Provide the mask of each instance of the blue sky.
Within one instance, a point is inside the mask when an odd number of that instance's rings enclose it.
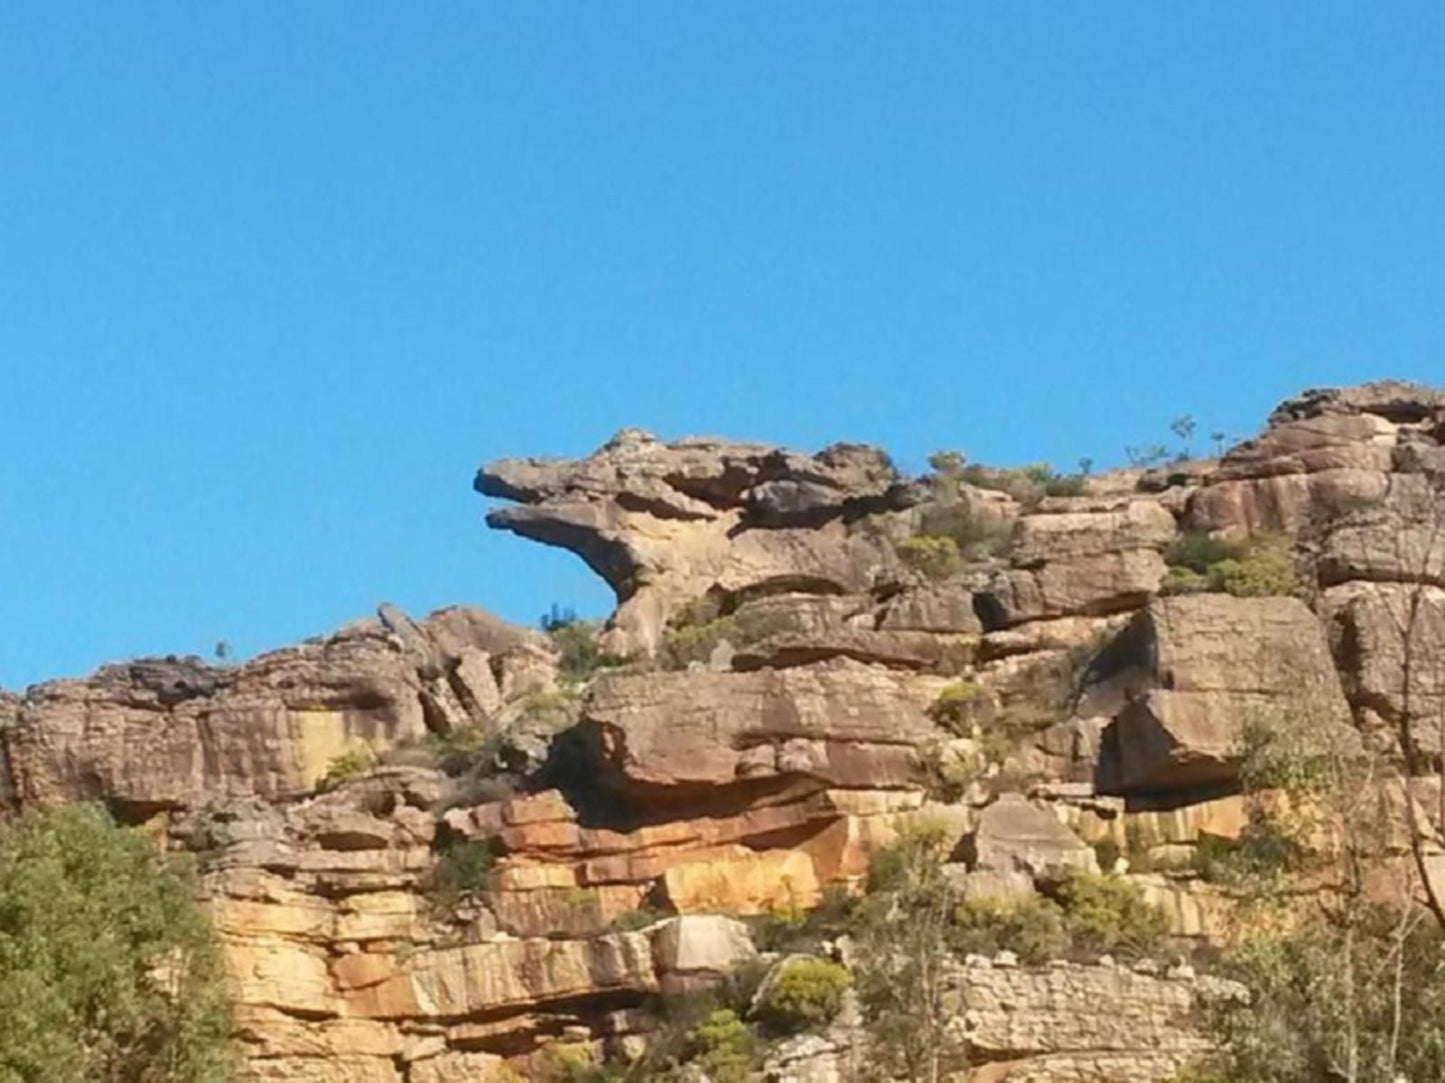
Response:
[[[485,530],[470,481],[477,462],[505,454],[583,454],[623,425],[764,439],[812,449],[841,438],[881,442],[910,468],[944,445],[990,462],[1118,460],[1123,446],[1166,438],[1169,418],[1191,412],[1204,428],[1250,433],[1276,401],[1299,388],[1390,375],[1445,381],[1445,8],[1437,3],[602,3],[79,3],[0,0],[0,683],[12,688],[137,653],[205,653],[222,637],[244,654],[327,630],[389,599],[415,612],[464,601],[528,622],[553,602],[601,613],[610,597],[574,557]]]

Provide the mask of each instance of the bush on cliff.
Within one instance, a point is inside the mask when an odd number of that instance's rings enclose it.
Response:
[[[99,806],[73,805],[24,815],[0,828],[0,1080],[4,1083],[94,1083],[98,1081],[143,1081],[147,1083],[216,1083],[229,1077],[229,1017],[219,956],[210,925],[196,906],[191,870],[184,862],[161,855],[153,841],[137,830],[117,827]]]
[[[900,560],[906,565],[931,580],[944,580],[957,573],[962,565],[962,557],[957,542],[951,536],[921,534],[902,539],[896,543],[895,550]]]
[[[1226,593],[1239,597],[1256,597],[1276,595],[1300,595],[1303,587],[1288,540],[1270,535],[1262,535],[1243,541],[1217,538],[1201,533],[1187,533],[1171,544],[1164,556],[1170,568],[1161,587],[1166,594],[1184,594],[1206,592]]]
[[[1247,998],[1226,998],[1215,1003],[1209,1017],[1218,1048],[1189,1078],[1194,1083],[1313,1083],[1324,1080],[1355,1080],[1361,1083],[1439,1083],[1445,1079],[1445,943],[1437,926],[1420,912],[1374,907],[1346,927],[1328,918],[1314,919],[1293,930],[1254,936],[1226,954],[1218,973],[1241,983],[1249,992]]]
[[[549,613],[543,615],[540,624],[558,654],[558,671],[562,680],[570,684],[584,684],[600,669],[622,665],[625,660],[604,650],[599,643],[600,627],[597,622],[579,619],[572,610],[563,610],[554,604]]]
[[[370,748],[364,745],[358,745],[339,754],[331,759],[317,787],[323,791],[333,789],[347,782],[363,777],[376,767],[378,762],[376,755]]]
[[[836,1016],[842,1005],[843,997],[851,982],[848,970],[839,963],[815,957],[796,957],[784,962],[772,980],[764,986],[757,1016],[771,1028],[783,1033],[791,1033],[826,1024]]]

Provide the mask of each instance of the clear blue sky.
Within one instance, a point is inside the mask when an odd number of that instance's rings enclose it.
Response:
[[[1275,401],[1301,387],[1391,375],[1445,381],[1445,6],[1431,3],[707,3],[164,3],[0,0],[0,683],[12,688],[133,654],[208,651],[222,637],[246,654],[329,629],[389,599],[413,611],[467,601],[528,622],[554,601],[601,613],[610,597],[574,557],[485,530],[470,481],[477,462],[505,454],[584,453],[624,425],[672,436],[707,431],[815,448],[840,437],[882,442],[908,467],[943,445],[994,461],[1118,459],[1123,445],[1165,438],[1170,417],[1188,411],[1207,429],[1252,432]]]

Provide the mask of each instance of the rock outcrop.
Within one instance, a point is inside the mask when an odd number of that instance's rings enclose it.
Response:
[[[730,595],[803,587],[825,593],[853,593],[871,587],[873,573],[893,557],[887,546],[851,526],[865,512],[905,506],[910,494],[885,454],[873,448],[839,443],[812,457],[764,445],[692,438],[667,445],[648,433],[632,429],[618,434],[589,458],[574,462],[539,459],[505,460],[482,467],[475,484],[481,494],[517,502],[489,513],[488,524],[577,552],[616,592],[619,604],[607,646],[620,654],[656,649],[667,620],[686,602],[715,590]]]
[[[1349,711],[1320,621],[1299,599],[1285,597],[1236,598],[1218,593],[1155,599],[1124,631],[1097,674],[1100,682],[1088,691],[1094,698],[1117,697],[1124,702],[1104,733],[1097,778],[1101,792],[1123,793],[1218,788],[1234,785],[1243,730],[1251,722],[1263,725],[1286,716],[1308,716],[1311,727],[1348,727]]]
[[[1305,394],[1278,407],[1263,434],[1213,460],[1063,479],[953,464],[909,480],[877,449],[842,443],[810,455],[762,445],[623,432],[584,460],[507,460],[482,467],[475,487],[498,500],[490,525],[576,552],[612,586],[619,602],[597,641],[512,628],[478,610],[449,609],[415,622],[392,607],[336,633],[229,667],[187,659],[142,660],[0,696],[0,808],[92,798],[202,859],[205,898],[224,942],[247,1078],[282,1083],[422,1083],[547,1077],[557,1048],[634,1054],[655,1036],[666,998],[707,986],[757,955],[745,918],[795,914],[863,883],[873,856],[915,823],[942,827],[949,875],[974,900],[1024,899],[1081,870],[1126,874],[1186,941],[1225,936],[1231,900],[1190,867],[1201,842],[1238,839],[1248,823],[1238,781],[1241,737],[1252,724],[1286,717],[1309,733],[1389,747],[1405,733],[1428,758],[1445,747],[1445,393],[1385,383]],[[1171,1079],[1204,1048],[1194,1009],[1228,989],[1150,964],[1021,967],[1006,958],[968,960],[954,1005],[980,1080],[1122,1081]],[[769,1080],[841,1081],[859,1077],[857,1017],[778,1045],[762,1071]],[[1217,539],[1270,539],[1290,575],[1234,582],[1179,574],[1180,549]]]
[[[235,667],[211,666],[195,658],[146,659],[103,668],[88,679],[47,682],[0,702],[0,795],[25,805],[80,799],[102,800],[133,818],[187,807],[218,794],[278,799],[312,792],[334,759],[353,749],[376,754],[429,733],[486,723],[502,705],[502,690],[535,652],[551,653],[540,634],[513,628],[478,610],[445,609],[418,625],[392,606],[383,606],[379,618],[358,622],[333,635],[274,652]],[[539,681],[550,683],[555,665],[549,662]]]

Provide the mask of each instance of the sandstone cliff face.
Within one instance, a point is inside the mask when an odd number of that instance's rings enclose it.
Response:
[[[47,682],[0,702],[0,794],[22,804],[101,798],[132,817],[186,808],[217,794],[282,798],[311,792],[338,754],[361,748],[378,752],[431,731],[484,723],[501,705],[500,682],[522,673],[534,652],[548,653],[541,636],[509,627],[478,610],[446,610],[418,626],[392,607],[384,606],[378,619],[360,622],[330,636],[267,654],[236,668],[213,667],[193,658],[148,659],[103,668],[88,679]]]
[[[1214,461],[1093,476],[1049,494],[968,472],[905,480],[879,450],[839,444],[815,455],[704,438],[670,443],[625,431],[583,461],[508,460],[481,468],[476,488],[507,503],[488,514],[491,525],[577,552],[618,592],[601,671],[581,678],[561,664],[562,641],[459,608],[416,622],[395,611],[232,668],[176,659],[139,661],[0,697],[0,805],[95,798],[203,857],[205,894],[225,942],[249,1080],[414,1083],[544,1077],[549,1047],[635,1049],[657,1026],[661,998],[705,984],[756,952],[740,918],[815,904],[829,888],[857,886],[875,852],[912,821],[941,822],[955,846],[950,874],[981,897],[1024,893],[1111,850],[1161,871],[1130,874],[1183,938],[1214,939],[1226,928],[1229,901],[1187,871],[1199,839],[1236,837],[1246,822],[1237,782],[1239,735],[1253,718],[1306,714],[1314,726],[1378,738],[1409,718],[1435,750],[1445,681],[1445,503],[1434,495],[1445,463],[1445,394],[1390,383],[1307,393],[1278,407],[1263,434]],[[1167,1080],[1201,1047],[1192,1008],[1215,991],[1187,976],[1099,965],[1029,968],[971,959],[958,1003],[981,1080]],[[1163,593],[1172,545],[1200,530],[1229,538],[1282,533],[1302,573],[1298,597]],[[855,1079],[857,1036],[846,1024],[778,1047],[764,1073],[775,1081]],[[486,861],[486,877],[461,901],[441,902],[448,868],[462,857]],[[320,785],[341,756],[363,750],[376,764],[358,777]],[[445,761],[459,738],[470,741],[461,767]]]

